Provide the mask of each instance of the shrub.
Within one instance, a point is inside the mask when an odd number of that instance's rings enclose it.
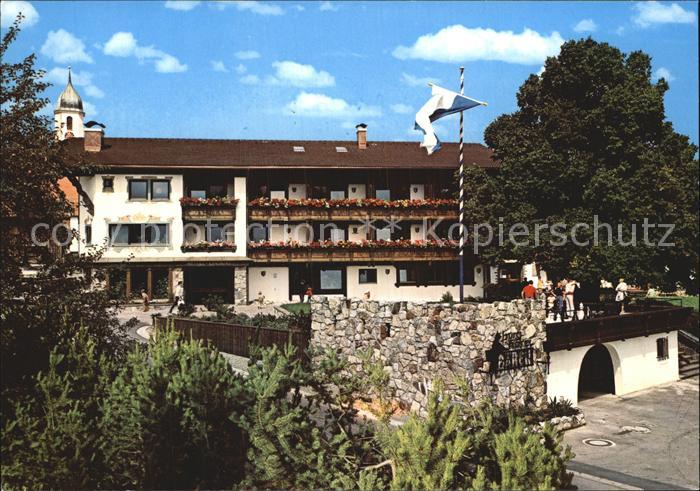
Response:
[[[455,301],[454,300],[452,293],[448,291],[443,294],[441,298],[441,302],[444,303],[454,304]]]

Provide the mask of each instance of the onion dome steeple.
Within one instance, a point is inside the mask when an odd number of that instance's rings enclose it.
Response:
[[[67,85],[59,97],[58,102],[56,107],[56,111],[66,110],[70,110],[83,112],[83,103],[81,98],[75,89],[72,83],[71,71],[71,67],[68,67],[68,81]]]

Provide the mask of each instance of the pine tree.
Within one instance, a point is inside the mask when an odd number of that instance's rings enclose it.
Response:
[[[439,388],[439,383],[437,390],[430,393],[427,409],[427,415],[425,419],[413,414],[405,424],[386,438],[386,452],[392,460],[395,471],[390,489],[415,489],[419,490],[452,489],[468,485],[469,479],[465,472],[466,457],[472,441],[464,430],[461,414],[457,406],[451,404],[448,398]]]

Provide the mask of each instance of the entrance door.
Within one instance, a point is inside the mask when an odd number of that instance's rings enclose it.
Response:
[[[595,397],[604,394],[615,393],[614,370],[613,363],[608,349],[603,345],[595,345],[587,352],[582,361],[578,384],[578,400]]]
[[[233,296],[234,271],[232,267],[218,266],[220,267],[196,267],[186,268],[184,272],[185,296],[187,303],[196,304],[201,304],[204,298],[210,295],[214,295],[219,297],[226,303],[233,303],[234,294]]]

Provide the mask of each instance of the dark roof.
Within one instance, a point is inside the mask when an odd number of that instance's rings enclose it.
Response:
[[[458,168],[458,143],[445,143],[441,150],[430,156],[417,142],[369,142],[366,149],[360,150],[355,141],[296,141],[274,140],[216,140],[194,139],[124,138],[104,138],[103,151],[88,154],[88,160],[105,167],[158,167],[181,168],[273,168],[277,167],[310,168]],[[464,162],[488,168],[499,166],[492,158],[492,151],[481,144],[468,143],[464,145]],[[83,151],[83,138],[67,139],[70,151],[77,153]],[[305,147],[303,152],[294,152],[292,147]],[[335,147],[345,147],[348,152],[338,152]]]

